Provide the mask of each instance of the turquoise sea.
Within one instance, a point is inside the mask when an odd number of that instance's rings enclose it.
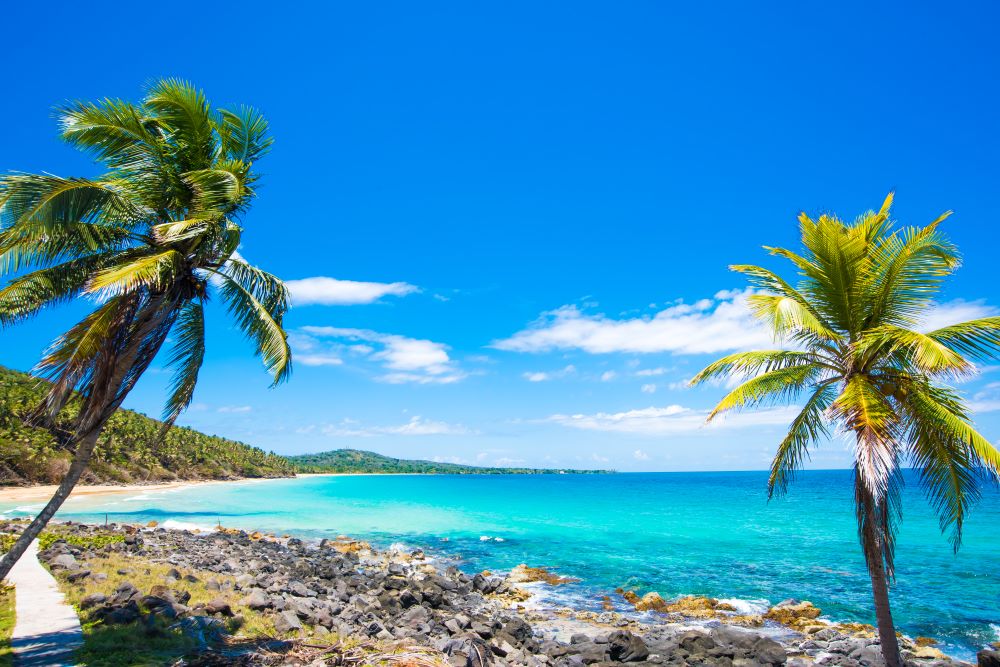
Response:
[[[515,476],[332,476],[205,485],[174,490],[70,500],[59,517],[90,522],[158,522],[176,527],[221,525],[315,538],[347,534],[385,546],[395,543],[419,546],[470,571],[506,569],[521,563],[551,567],[582,581],[550,591],[552,603],[569,603],[599,609],[600,597],[622,587],[668,595],[701,594],[763,606],[791,597],[812,600],[832,620],[873,621],[868,580],[856,538],[849,471],[811,471],[800,474],[787,497],[768,503],[763,472]],[[1000,639],[1000,492],[989,487],[966,525],[965,540],[957,556],[940,529],[914,477],[909,477],[904,500],[904,519],[898,541],[897,580],[892,592],[897,623],[905,633],[944,639],[946,652],[966,658],[983,645]],[[6,506],[0,508],[7,516],[31,513],[37,505]]]

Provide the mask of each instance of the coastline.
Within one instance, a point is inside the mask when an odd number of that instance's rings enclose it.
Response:
[[[216,484],[262,481],[269,479],[292,479],[290,478],[242,478],[222,480],[181,480],[169,482],[158,482],[146,484],[137,484],[115,485],[110,484],[88,485],[77,485],[73,490],[68,500],[76,498],[110,496],[122,494],[151,491],[161,491]],[[57,489],[59,485],[31,485],[33,486],[0,487],[0,503],[12,502],[31,502],[48,500]]]
[[[603,612],[548,602],[538,593],[571,581],[541,568],[521,565],[508,572],[472,574],[427,556],[422,549],[395,545],[383,549],[342,535],[334,539],[306,540],[226,528],[204,532],[124,524],[103,527],[71,523],[52,524],[78,541],[57,544],[42,554],[69,591],[102,593],[88,598],[84,619],[131,625],[143,617],[133,600],[141,598],[150,615],[163,614],[169,619],[188,616],[226,616],[231,607],[271,624],[291,652],[299,641],[316,647],[336,635],[402,643],[438,654],[440,665],[571,667],[595,663],[680,667],[691,664],[754,664],[775,667],[809,667],[813,665],[878,667],[879,653],[872,626],[826,621],[810,603],[787,599],[752,617],[738,612],[725,601],[689,596],[668,603],[653,592],[633,601],[627,593],[614,603],[606,596]],[[139,568],[108,566],[99,584],[90,575],[111,552],[119,553],[127,564],[145,561],[154,567],[176,566],[145,598],[132,582]],[[907,664],[934,667],[968,664],[904,636]],[[199,606],[184,605],[183,587],[198,582],[210,584],[216,598]],[[117,542],[92,541],[94,536],[117,535]]]

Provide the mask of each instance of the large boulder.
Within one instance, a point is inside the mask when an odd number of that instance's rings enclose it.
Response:
[[[282,634],[299,631],[303,629],[302,623],[294,612],[285,610],[276,615],[274,622],[275,630]]]
[[[982,650],[977,653],[977,663],[978,667],[1000,667],[1000,650]]]
[[[608,653],[611,660],[623,662],[636,662],[643,661],[649,656],[650,652],[644,641],[639,637],[628,631],[617,631],[608,636]]]

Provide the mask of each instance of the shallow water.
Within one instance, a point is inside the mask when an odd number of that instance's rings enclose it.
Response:
[[[810,471],[800,475],[786,498],[767,503],[764,472],[514,476],[342,476],[216,484],[167,491],[71,500],[58,516],[87,522],[156,520],[177,527],[221,525],[323,538],[345,533],[383,544],[403,542],[458,561],[468,570],[505,569],[520,563],[547,566],[582,580],[552,593],[563,600],[599,609],[599,598],[620,586],[672,596],[684,593],[738,599],[757,606],[791,597],[812,600],[831,619],[873,622],[868,580],[856,538],[849,471]],[[906,633],[944,639],[946,652],[968,658],[981,646],[1000,639],[1000,492],[989,488],[967,523],[962,548],[955,556],[913,477],[904,492],[904,522],[898,539],[897,580],[892,592],[897,625]],[[0,505],[7,516],[29,513],[40,505]]]

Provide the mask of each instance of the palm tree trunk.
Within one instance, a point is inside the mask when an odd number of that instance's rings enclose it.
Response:
[[[103,421],[98,427],[86,434],[78,443],[73,462],[54,495],[42,510],[22,533],[13,546],[0,562],[0,580],[5,579],[13,566],[25,552],[32,541],[36,539],[67,498],[86,469],[104,425]]]
[[[882,652],[887,667],[902,667],[903,663],[890,607],[887,578],[884,567],[879,559],[876,567],[869,567],[869,571],[872,585],[878,632]]]
[[[0,580],[5,579],[10,570],[27,549],[29,545],[42,531],[68,497],[86,469],[106,423],[118,408],[140,375],[144,372],[166,338],[167,330],[161,331],[146,350],[144,358],[139,359],[147,336],[152,334],[171,317],[174,311],[170,307],[162,308],[163,300],[160,296],[151,302],[145,311],[139,314],[133,335],[120,355],[109,355],[115,360],[98,373],[97,385],[88,397],[77,419],[76,450],[70,468],[51,499],[21,535],[0,563]]]
[[[855,492],[858,505],[859,530],[865,558],[871,581],[878,633],[882,652],[887,667],[903,667],[891,610],[888,589],[888,578],[885,565],[884,542],[888,527],[880,523],[875,499],[856,474],[855,481]]]

